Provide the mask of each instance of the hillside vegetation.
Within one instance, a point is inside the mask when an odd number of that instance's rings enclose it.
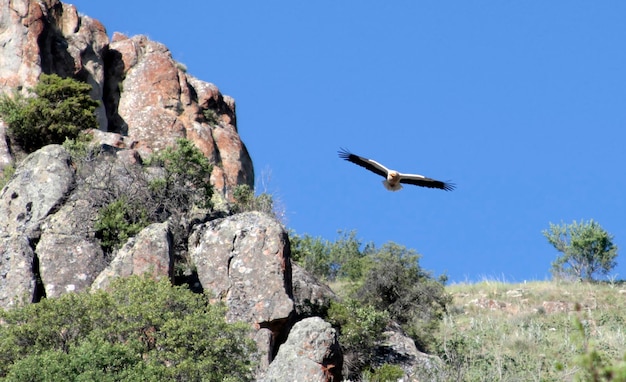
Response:
[[[385,331],[395,328],[421,351],[437,356],[441,361],[418,380],[434,381],[626,381],[626,309],[626,287],[618,283],[594,283],[595,274],[607,274],[614,267],[617,250],[612,236],[593,221],[555,225],[543,234],[561,254],[553,264],[554,281],[509,284],[496,281],[446,286],[446,275],[436,277],[420,266],[420,253],[390,241],[379,247],[361,242],[355,232],[341,233],[335,242],[291,232],[289,236],[291,259],[314,277],[331,285],[338,298],[314,311],[336,328],[343,357],[342,376],[354,381],[394,381],[404,376],[407,366],[400,360],[380,357]],[[225,306],[212,304],[211,294],[193,294],[185,285],[173,286],[167,281],[156,282],[136,277],[117,281],[111,292],[68,294],[0,312],[0,380],[252,380],[257,361],[247,324],[225,322]],[[172,231],[176,274],[181,280],[196,268],[188,253],[190,225],[195,212],[204,211],[200,220],[254,210],[273,213],[272,195],[255,195],[254,189],[241,184],[233,192],[233,202],[217,215],[212,203],[213,187],[209,181],[213,165],[190,140],[178,139],[175,146],[158,152],[143,164],[118,168],[126,177],[115,178],[114,167],[104,160],[101,164],[106,171],[97,172],[98,148],[83,135],[80,127],[94,124],[94,103],[83,104],[84,113],[53,113],[64,109],[54,105],[59,93],[86,99],[88,88],[75,81],[52,76],[44,77],[33,97],[23,98],[0,97],[0,117],[6,118],[12,147],[27,153],[47,144],[62,142],[71,155],[79,181],[94,206],[93,215],[83,220],[94,220],[93,235],[108,261],[127,240],[153,222],[169,222]],[[2,182],[10,181],[14,167],[9,168]],[[77,114],[90,122],[72,120]],[[31,146],[33,135],[42,140]]]
[[[541,281],[519,284],[512,284],[496,281],[485,281],[474,284],[458,284],[449,286],[445,289],[452,295],[452,301],[437,333],[439,343],[438,353],[446,365],[446,380],[453,381],[626,381],[626,364],[623,359],[626,352],[626,286],[621,284],[603,283]]]

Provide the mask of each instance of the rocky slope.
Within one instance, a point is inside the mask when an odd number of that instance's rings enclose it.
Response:
[[[144,36],[127,37],[115,32],[110,42],[105,28],[99,21],[78,13],[74,6],[55,0],[38,1],[28,0],[0,0],[0,94],[34,86],[41,73],[55,73],[63,77],[70,76],[93,85],[92,97],[101,102],[97,112],[99,127],[101,139],[120,148],[132,148],[145,155],[170,145],[179,137],[185,137],[193,141],[215,165],[212,175],[212,182],[218,191],[227,196],[236,184],[254,184],[254,173],[251,159],[237,131],[234,100],[230,97],[222,95],[216,86],[193,77],[174,61],[169,50],[163,45]],[[5,144],[0,144],[0,168],[11,162],[11,154]]]
[[[242,184],[253,186],[254,173],[251,159],[237,131],[234,99],[221,94],[216,86],[192,77],[175,62],[166,47],[143,36],[128,37],[115,33],[110,41],[103,24],[79,13],[75,7],[55,0],[0,0],[0,92],[6,93],[34,86],[40,73],[54,73],[79,79],[93,85],[92,97],[101,102],[97,112],[99,128],[91,132],[102,153],[87,163],[80,163],[61,146],[51,145],[38,150],[16,165],[16,172],[0,193],[0,309],[9,309],[21,302],[30,303],[67,293],[107,288],[113,278],[148,273],[153,277],[174,279],[174,259],[181,255],[173,242],[173,227],[183,223],[170,221],[151,224],[113,253],[105,253],[95,235],[95,221],[103,200],[101,194],[133,191],[136,170],[147,155],[171,145],[179,137],[190,138],[214,165],[210,180],[219,194],[229,200],[235,186]],[[299,380],[318,381],[341,380],[342,357],[335,329],[318,317],[336,297],[330,289],[291,263],[287,230],[273,217],[256,211],[229,216],[219,215],[186,216],[185,254],[196,271],[194,289],[207,291],[228,305],[228,320],[250,322],[262,358],[257,373],[258,380],[276,381],[289,380],[297,371]],[[402,354],[407,369],[414,368],[420,355],[413,346],[395,346],[410,340],[397,333],[401,338],[388,346],[393,354]],[[0,170],[14,160],[5,138],[0,140]],[[0,119],[0,136],[4,138],[6,126]]]

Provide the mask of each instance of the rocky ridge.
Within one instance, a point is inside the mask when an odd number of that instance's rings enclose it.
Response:
[[[178,137],[190,138],[214,165],[211,181],[218,193],[228,200],[235,186],[255,182],[252,161],[238,133],[234,99],[221,94],[217,86],[192,77],[174,60],[166,47],[143,36],[128,37],[115,32],[111,40],[100,22],[78,12],[74,6],[55,0],[0,0],[0,92],[5,93],[34,86],[40,73],[54,73],[79,79],[93,85],[92,97],[100,102],[97,114],[99,127],[90,131],[103,152],[91,164],[94,178],[103,165],[111,173],[110,186],[132,190],[133,179],[131,169],[152,153],[173,144]],[[104,253],[95,234],[94,224],[99,205],[90,186],[95,182],[61,145],[49,145],[31,154],[17,165],[15,173],[0,194],[0,308],[9,309],[22,302],[30,303],[68,293],[107,288],[113,278],[147,273],[156,278],[169,278],[174,282],[175,252],[171,222],[150,224],[113,254]],[[276,381],[286,380],[296,372],[308,381],[336,381],[341,379],[342,357],[335,330],[321,319],[336,296],[331,290],[291,262],[287,231],[274,217],[258,212],[248,212],[230,216],[207,216],[191,219],[186,249],[198,280],[192,288],[209,292],[228,306],[228,320],[249,322],[262,359],[257,372],[258,380]],[[390,353],[412,361],[406,364],[408,380],[419,354],[408,338],[396,333],[390,335]],[[15,160],[5,139],[0,139],[0,169]],[[0,119],[0,135],[5,136],[6,127]]]
[[[99,21],[78,13],[75,6],[55,0],[38,1],[30,0],[0,0],[0,45],[2,52],[0,60],[0,94],[34,87],[41,72],[79,79],[92,85],[91,97],[101,102],[97,111],[99,138],[117,147],[136,150],[142,157],[173,144],[176,138],[184,137],[193,141],[215,166],[210,180],[221,194],[229,197],[232,190],[238,184],[254,185],[254,172],[251,158],[238,133],[235,114],[235,101],[230,97],[222,95],[215,85],[202,81],[186,73],[183,66],[175,61],[167,47],[144,36],[127,37],[116,32],[110,41],[105,28]],[[0,168],[11,162],[11,154],[5,143],[0,148]],[[0,132],[7,128],[2,124]]]

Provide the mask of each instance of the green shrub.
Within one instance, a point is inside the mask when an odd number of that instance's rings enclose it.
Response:
[[[204,109],[202,112],[204,117],[206,121],[209,125],[218,125],[220,120],[218,113],[215,110],[211,109]]]
[[[316,238],[306,234],[301,236],[291,232],[290,237],[291,259],[311,274],[322,280],[327,280],[330,274],[331,265],[330,254],[330,246],[328,242],[318,237]]]
[[[342,280],[348,280],[352,282],[357,282],[361,280],[369,264],[369,250],[370,246],[366,246],[365,250],[361,251],[361,243],[356,237],[356,232],[354,231],[347,233],[339,231],[339,237],[335,242],[331,242],[318,238],[314,238],[308,235],[300,236],[293,233],[290,236],[291,250],[293,260],[309,272],[321,279],[329,281]]]
[[[274,214],[273,197],[269,194],[265,193],[255,196],[254,191],[248,184],[240,184],[235,189],[233,193],[234,203],[232,209],[234,213],[238,213],[248,211],[257,211]]]
[[[442,318],[447,304],[451,301],[451,297],[445,292],[444,286],[421,268],[418,262],[419,256],[415,251],[394,243],[387,243],[378,250],[372,249],[372,265],[364,279],[362,286],[357,290],[356,295],[359,301],[373,305],[376,309],[389,312],[391,318],[400,324],[405,331],[415,340],[418,348],[425,352],[434,340],[433,334]]]
[[[116,200],[100,209],[95,224],[96,236],[100,241],[102,248],[107,252],[118,248],[122,245],[131,237],[138,233],[149,224],[145,208],[136,204],[130,203],[126,197],[122,197]]]
[[[352,380],[359,375],[364,370],[370,367],[373,360],[374,352],[374,345],[383,339],[383,334],[384,330],[389,323],[390,318],[387,312],[378,310],[373,307],[351,299],[344,302],[332,302],[328,314],[328,321],[339,330],[339,339],[344,355],[344,363],[348,373],[347,378]]]
[[[164,171],[164,178],[153,181],[150,187],[159,203],[162,204],[162,209],[171,213],[178,211],[183,213],[189,211],[193,205],[203,208],[210,208],[213,188],[209,181],[212,170],[212,166],[209,161],[197,147],[189,140],[180,138],[176,140],[176,147],[169,147],[155,154],[149,159],[147,164],[163,167]]]
[[[369,382],[395,382],[402,378],[405,374],[403,370],[400,366],[388,364],[384,364],[378,368],[377,368],[372,371],[364,371],[362,380]]]
[[[1,189],[10,181],[16,170],[15,166],[11,163],[2,168],[2,173],[0,177],[0,189]]]
[[[575,379],[579,381],[606,382],[626,382],[626,354],[621,362],[613,363],[607,361],[607,357],[592,344],[590,342],[586,331],[582,321],[577,316],[574,320],[576,331],[579,335],[579,355],[575,362],[581,367]]]
[[[8,124],[7,134],[12,144],[17,146],[27,153],[32,152],[48,144],[62,144],[66,138],[75,138],[82,130],[97,127],[95,112],[98,102],[92,99],[89,94],[92,89],[90,85],[70,78],[62,78],[54,74],[41,74],[38,83],[32,91],[33,97],[25,97],[16,92],[11,96],[5,95],[0,97],[0,116]]]
[[[93,137],[92,135],[84,133],[80,133],[79,135],[73,138],[66,137],[66,138],[62,145],[70,154],[74,161],[91,161],[97,156],[100,151],[100,149],[91,144]]]
[[[0,318],[4,323],[0,328],[0,378],[9,381],[234,381],[251,381],[255,345],[248,335],[251,327],[243,323],[228,324],[225,320],[225,308],[220,305],[210,305],[206,295],[193,293],[181,287],[172,287],[167,280],[156,282],[149,279],[134,276],[115,280],[109,292],[67,294],[55,299],[44,299],[40,303],[0,312]]]

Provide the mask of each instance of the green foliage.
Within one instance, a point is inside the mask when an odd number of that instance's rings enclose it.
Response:
[[[98,149],[91,144],[93,137],[92,135],[84,133],[80,133],[74,138],[69,138],[68,136],[62,144],[62,145],[70,154],[74,161],[86,161],[93,160],[95,156],[99,153],[99,149]]]
[[[348,280],[354,282],[359,281],[363,276],[369,264],[368,251],[368,246],[364,251],[360,251],[361,243],[356,237],[356,232],[352,231],[348,233],[340,232],[340,236],[335,242],[331,242],[318,238],[314,238],[308,235],[301,236],[292,233],[290,237],[292,259],[310,273],[323,280],[331,281],[338,280]]]
[[[204,109],[202,112],[205,119],[208,124],[213,125],[218,125],[220,120],[218,114],[215,110],[211,109]]]
[[[349,299],[344,302],[332,302],[328,314],[328,319],[331,324],[338,329],[339,335],[339,339],[344,355],[344,361],[347,365],[349,372],[348,378],[352,379],[372,363],[374,354],[374,345],[381,340],[385,328],[389,323],[390,318],[388,313],[384,311],[380,311],[369,305],[364,304],[355,300]]]
[[[402,368],[397,365],[385,364],[372,371],[365,371],[363,374],[363,381],[372,382],[395,382],[401,379],[405,374]]]
[[[273,197],[269,194],[265,193],[255,196],[254,191],[248,184],[240,184],[235,189],[233,193],[234,202],[232,209],[234,213],[238,213],[248,211],[258,211],[270,214],[274,214]]]
[[[371,304],[378,310],[389,312],[391,318],[400,324],[407,333],[416,341],[416,345],[423,351],[427,350],[434,341],[433,334],[437,329],[439,323],[451,298],[446,292],[444,286],[421,268],[418,263],[419,255],[415,251],[394,243],[387,243],[378,250],[373,249],[373,263],[356,295],[359,300]]]
[[[606,275],[616,266],[617,247],[613,242],[613,237],[592,219],[587,222],[582,221],[578,223],[575,221],[570,225],[563,224],[557,225],[550,223],[549,229],[542,232],[548,241],[562,254],[552,264],[552,272],[556,277],[573,276],[581,280],[592,281],[595,274],[600,273]]]
[[[615,284],[603,283],[568,283],[548,281],[511,284],[500,282],[486,281],[474,284],[457,284],[446,288],[455,298],[449,306],[436,335],[438,344],[437,354],[443,361],[442,373],[445,381],[625,381],[621,377],[626,369],[626,336],[623,331],[626,320],[626,301],[622,297],[621,288]]]
[[[158,179],[151,184],[151,188],[157,199],[162,205],[162,209],[172,212],[177,211],[187,212],[194,205],[203,208],[210,208],[213,188],[209,181],[212,170],[212,166],[208,160],[192,141],[181,138],[176,140],[176,147],[170,147],[152,156],[147,165],[157,165],[163,167],[165,171],[164,179]]]
[[[96,236],[100,241],[102,246],[105,251],[109,252],[120,247],[131,237],[138,233],[149,224],[145,208],[140,205],[130,203],[126,197],[121,197],[100,209],[95,224]]]
[[[358,318],[357,308],[366,309],[367,314],[382,313],[399,324],[406,333],[414,339],[418,348],[422,350],[430,349],[435,341],[434,336],[451,297],[446,292],[442,282],[434,279],[429,273],[421,269],[418,262],[419,256],[416,251],[391,242],[377,248],[372,244],[366,245],[361,251],[361,243],[356,237],[356,232],[342,233],[334,243],[307,235],[301,236],[291,233],[290,238],[292,260],[320,279],[348,284],[345,292],[340,294],[348,297],[350,303],[341,311],[337,305],[328,315],[339,325],[347,325],[350,321],[342,323],[340,317]],[[358,360],[356,369],[368,363],[367,356],[368,346],[373,346],[373,342],[360,343],[350,337],[350,330],[346,334],[345,329],[342,335],[342,344],[347,341],[349,351],[355,354]],[[371,334],[357,340],[374,338]],[[358,347],[362,348],[361,352],[354,350]]]
[[[302,236],[291,233],[290,238],[291,256],[292,260],[302,267],[308,272],[318,278],[324,280],[328,279],[330,275],[331,262],[330,257],[330,244],[326,241],[318,237],[316,238],[306,234]]]
[[[581,369],[577,376],[577,380],[583,382],[591,381],[594,382],[626,382],[626,353],[621,363],[612,363],[607,360],[605,355],[590,343],[587,332],[582,321],[577,316],[574,320],[574,324],[580,337],[579,342],[579,355],[576,360]]]
[[[225,321],[225,310],[223,306],[209,304],[207,296],[193,293],[181,287],[172,287],[166,279],[158,282],[136,276],[115,280],[110,293],[99,291],[95,293],[67,294],[55,299],[45,299],[38,303],[7,311],[0,312],[4,324],[0,326],[0,376],[9,381],[181,381],[244,381],[252,379],[254,343],[248,336],[249,326],[243,323],[230,324]]]
[[[16,92],[12,97],[5,95],[0,97],[0,115],[9,127],[7,133],[12,143],[29,153],[49,144],[62,144],[66,138],[75,138],[82,130],[97,127],[95,112],[98,102],[90,98],[91,85],[68,78],[62,78],[54,74],[50,75],[42,74],[37,85],[32,89],[33,97],[25,97]]]
[[[362,243],[356,238],[356,232],[352,231],[348,233],[340,232],[340,237],[334,242],[330,244],[330,251],[331,259],[329,280],[342,279],[347,279],[351,281],[358,281],[363,277],[369,264],[367,256],[369,252],[370,246],[366,246],[365,250],[361,252],[360,248]]]
[[[15,166],[11,163],[2,168],[2,173],[0,177],[0,189],[2,189],[10,180],[14,174],[16,170]]]

